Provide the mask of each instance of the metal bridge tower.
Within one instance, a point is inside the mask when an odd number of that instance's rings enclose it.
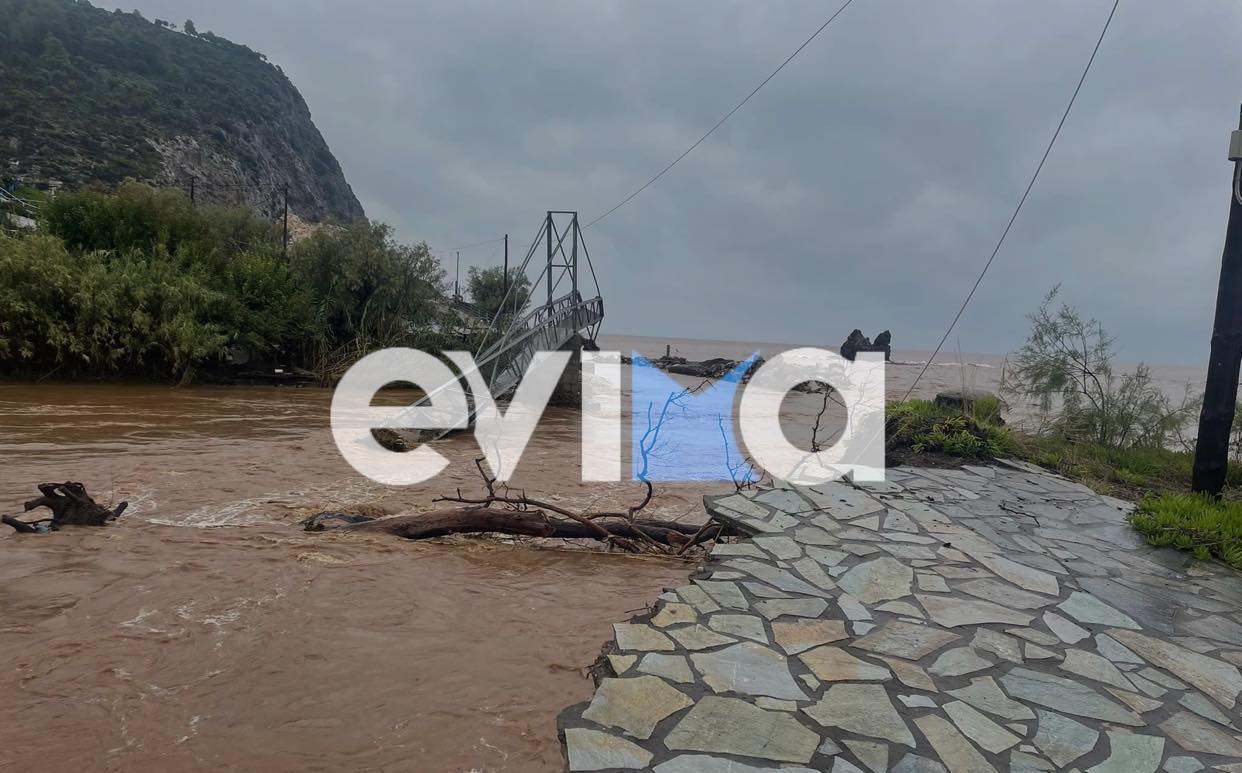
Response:
[[[514,390],[537,352],[560,350],[574,344],[580,334],[593,341],[604,317],[603,302],[590,256],[582,237],[576,211],[548,211],[523,261],[517,269],[519,276],[526,276],[535,255],[543,248],[544,267],[530,285],[531,293],[522,304],[514,282],[506,282],[506,293],[475,350],[474,356],[477,369],[483,375],[495,399],[507,396]],[[583,298],[579,272],[580,258],[585,259],[593,294]],[[543,303],[532,305],[541,285],[545,287]],[[422,405],[439,390],[434,389],[415,405]],[[447,431],[434,435],[442,438]]]

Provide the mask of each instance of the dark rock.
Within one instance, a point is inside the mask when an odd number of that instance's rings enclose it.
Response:
[[[939,392],[934,399],[936,406],[960,410],[965,410],[981,400],[993,399],[999,402],[999,398],[993,393],[985,390],[969,389],[956,389]]]
[[[860,329],[854,329],[838,349],[841,356],[848,360],[853,361],[858,351],[869,351],[871,344],[870,339],[863,335]]]
[[[203,363],[198,369],[196,376],[202,382],[216,384],[245,384],[302,385],[318,383],[322,380],[318,373],[290,365],[288,356],[279,352],[269,355],[259,355],[244,347],[236,346],[230,348],[221,360]]]
[[[872,344],[874,351],[880,351],[884,352],[886,361],[891,360],[891,332],[886,330],[876,336]]]
[[[727,375],[743,362],[724,358],[713,358],[702,361],[688,361],[685,357],[673,356],[664,356],[650,361],[652,365],[669,373],[707,379],[720,379]],[[744,382],[764,363],[763,358],[757,357],[741,378]],[[623,357],[622,362],[626,362],[627,358]]]
[[[387,428],[371,429],[372,435],[380,445],[390,451],[403,452],[409,452],[413,445],[418,442],[418,430],[403,430]]]
[[[883,352],[886,360],[891,360],[891,333],[887,329],[878,335],[874,342],[863,334],[860,329],[854,329],[839,348],[839,353],[847,360],[854,361],[856,354],[860,352]]]
[[[738,365],[738,361],[721,358],[714,358],[698,362],[689,362],[677,357],[681,362],[668,364],[662,368],[670,373],[692,376],[702,378],[721,378]]]

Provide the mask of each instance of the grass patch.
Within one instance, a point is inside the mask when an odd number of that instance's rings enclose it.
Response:
[[[886,447],[891,459],[895,455],[900,458],[905,450],[915,455],[940,454],[970,460],[984,460],[1015,453],[1016,447],[1010,431],[999,422],[999,404],[994,400],[980,400],[967,409],[945,407],[926,400],[908,400],[903,402],[890,403],[887,408],[886,427]]]
[[[891,464],[904,462],[920,464],[920,457],[954,457],[969,461],[1011,457],[1031,462],[1063,476],[1082,483],[1101,493],[1137,501],[1149,496],[1190,492],[1193,463],[1193,453],[1155,447],[1116,448],[1054,434],[1040,435],[1030,434],[1004,425],[995,401],[982,400],[966,410],[941,406],[925,399],[890,403],[887,408],[887,445]],[[1229,466],[1224,499],[1242,501],[1242,463]]]
[[[1167,493],[1144,498],[1137,511],[1130,516],[1130,522],[1152,545],[1173,547],[1191,551],[1200,559],[1218,558],[1237,569],[1242,569],[1242,501],[1218,500],[1200,495],[1185,493]]]
[[[1135,501],[1168,493],[1190,493],[1194,458],[1191,452],[1159,448],[1113,448],[1089,442],[1077,441],[1053,435],[1036,435],[1014,432],[1010,434],[1017,447],[1016,456],[1091,487],[1098,492]],[[1242,498],[1242,466],[1232,464],[1227,472],[1225,499]]]

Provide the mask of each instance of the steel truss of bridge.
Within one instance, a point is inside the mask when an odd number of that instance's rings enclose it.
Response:
[[[519,299],[515,287],[509,286],[499,309],[489,323],[474,353],[476,367],[484,377],[494,398],[503,398],[513,392],[537,352],[561,350],[580,335],[594,341],[604,316],[604,307],[596,275],[579,226],[578,213],[574,211],[548,211],[518,270],[518,275],[527,276],[532,264],[543,266],[531,284],[525,305],[514,310],[509,306]],[[588,270],[590,291],[584,296],[584,279],[579,270],[583,263]],[[425,397],[410,408],[424,406],[435,398],[436,389]],[[543,303],[531,305],[538,295],[543,295]],[[403,413],[392,425],[400,426]],[[447,430],[434,435],[441,438]]]

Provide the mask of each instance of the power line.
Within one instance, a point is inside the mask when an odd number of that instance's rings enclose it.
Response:
[[[503,241],[504,236],[494,238],[470,244],[460,246],[443,250],[436,250],[431,252],[438,253],[453,253],[460,250],[462,251]]]
[[[998,254],[1032,189],[1054,146],[1076,100],[1105,37],[1119,4],[1119,0],[1115,0],[1113,5],[1080,78],[1053,134],[1028,184],[1003,231],[991,254],[955,316],[931,355],[924,364],[918,375],[905,394],[903,400],[908,399],[940,351],[973,297]]]
[[[740,101],[689,147],[644,184],[611,208],[582,227],[588,228],[601,221],[622,207],[657,181],[694,150],[739,110],[827,28],[854,0],[846,0],[843,4],[774,70]],[[433,254],[450,253],[502,241],[501,237],[441,251],[433,251]]]
[[[741,108],[771,80],[780,72],[851,4],[854,0],[846,0],[842,6],[833,14],[773,71],[736,105],[722,117],[695,142],[643,185],[605,212],[586,224],[583,228],[588,228],[601,221],[633,199],[657,181],[694,150]]]

